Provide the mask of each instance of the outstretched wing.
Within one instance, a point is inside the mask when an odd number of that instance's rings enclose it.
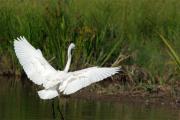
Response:
[[[20,37],[15,40],[14,41],[14,47],[16,55],[19,60],[19,61],[28,77],[31,80],[36,84],[40,85],[44,83],[46,80],[47,75],[51,74],[57,71],[46,61],[46,60],[43,56],[40,50],[39,49],[35,49],[25,38],[26,37]]]
[[[115,67],[109,68],[105,67],[101,68],[95,67],[91,67],[89,68],[73,72],[69,72],[70,76],[67,82],[66,86],[63,91],[63,94],[67,94],[65,95],[71,94],[91,84],[102,80],[113,75],[119,71],[120,69],[120,67]]]

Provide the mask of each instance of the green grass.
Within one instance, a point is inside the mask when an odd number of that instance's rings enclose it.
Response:
[[[22,35],[26,37],[36,48],[40,48],[45,56],[49,60],[53,58],[51,62],[54,67],[58,69],[63,69],[67,58],[67,48],[71,41],[76,44],[76,48],[73,54],[73,62],[71,68],[71,70],[97,65],[101,66],[122,65],[131,67],[128,72],[134,78],[133,82],[138,83],[144,81],[149,81],[153,84],[158,83],[166,83],[168,78],[173,75],[175,66],[171,64],[171,59],[167,53],[166,48],[163,43],[157,32],[161,33],[167,37],[171,42],[173,47],[177,53],[180,53],[180,7],[180,0],[140,0],[136,1],[130,0],[93,0],[89,1],[79,0],[71,0],[67,1],[59,0],[46,0],[42,1],[34,0],[0,0],[0,55],[7,54],[12,61],[12,69],[15,70],[19,69],[19,65],[15,56],[13,49],[13,39]],[[149,77],[137,77],[136,72],[132,72],[132,68],[142,68],[143,72],[146,71]]]
[[[168,52],[170,56],[171,57],[173,57],[171,58],[175,61],[174,62],[177,66],[180,71],[180,57],[178,55],[169,43],[168,40],[165,39],[163,35],[162,37],[161,33],[160,36],[161,38],[168,50]]]

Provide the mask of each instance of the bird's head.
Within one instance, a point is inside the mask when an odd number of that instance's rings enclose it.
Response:
[[[72,42],[69,46],[69,49],[74,49],[75,48],[75,44],[73,43]]]
[[[72,43],[69,45],[68,52],[68,57],[71,56],[72,52],[71,54],[72,49],[76,48],[75,47],[75,45],[76,44]]]

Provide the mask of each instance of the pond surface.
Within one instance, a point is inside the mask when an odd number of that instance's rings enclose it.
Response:
[[[61,115],[58,108],[60,108],[65,120],[180,120],[180,110],[161,106],[162,107],[151,107],[139,104],[132,104],[122,103],[107,101],[96,101],[73,99],[72,98],[60,99],[59,101],[57,97],[54,101],[50,100],[46,101],[40,100],[36,92],[38,88],[30,82],[26,80],[16,80],[12,78],[2,78],[1,76],[0,81],[0,120],[47,120],[56,119],[61,120]]]

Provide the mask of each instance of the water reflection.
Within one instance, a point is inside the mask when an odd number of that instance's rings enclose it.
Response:
[[[63,98],[52,100],[46,101],[40,100],[36,92],[37,90],[36,86],[35,86],[26,80],[20,81],[22,80],[15,80],[12,78],[0,78],[0,119],[3,120],[32,120],[38,119],[39,120],[62,119],[61,111],[65,119],[66,120],[180,120],[180,110],[176,110],[171,108],[163,107],[148,107],[143,105],[135,104],[118,103],[112,102],[95,101],[72,99],[61,99]]]

